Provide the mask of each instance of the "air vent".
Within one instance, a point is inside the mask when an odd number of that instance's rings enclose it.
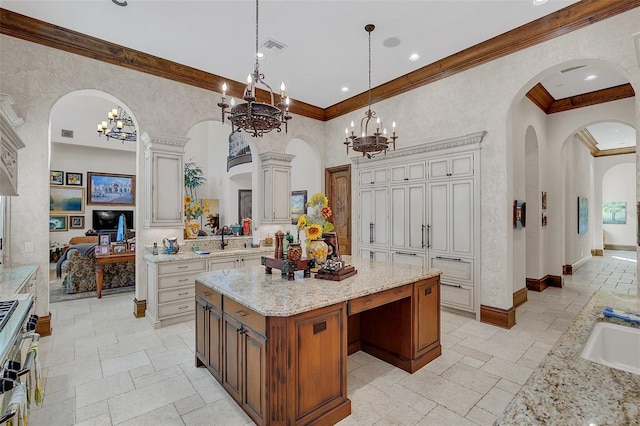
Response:
[[[281,51],[285,49],[286,45],[273,39],[267,39],[263,45],[264,48],[272,51],[273,52]]]
[[[564,73],[565,73],[573,71],[586,67],[588,65],[582,65],[580,66],[576,66],[564,69],[559,72]]]
[[[61,132],[61,136],[67,138],[73,138],[73,132],[72,130],[68,130],[62,129]]]

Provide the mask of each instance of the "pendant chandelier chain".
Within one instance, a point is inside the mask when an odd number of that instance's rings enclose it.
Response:
[[[255,35],[256,33],[255,50],[255,73],[257,76],[259,67],[258,61],[260,59],[258,58],[259,48],[259,15],[258,4],[258,0],[256,0],[256,28]]]
[[[372,63],[371,56],[371,31],[368,31],[368,48],[369,46],[368,55],[368,86],[369,90],[368,97],[368,109],[371,110],[371,61]]]

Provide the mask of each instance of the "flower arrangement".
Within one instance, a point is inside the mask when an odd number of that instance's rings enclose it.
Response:
[[[323,233],[332,231],[334,228],[333,224],[327,220],[331,216],[332,212],[329,206],[327,197],[322,193],[317,193],[312,196],[310,200],[305,206],[307,209],[307,213],[300,216],[297,225],[298,232],[304,230],[306,234],[306,238],[307,242],[313,240],[321,239]]]
[[[189,196],[184,196],[184,203],[185,219],[194,219],[198,218],[203,215],[210,212],[208,202],[203,200],[197,200],[193,199]]]

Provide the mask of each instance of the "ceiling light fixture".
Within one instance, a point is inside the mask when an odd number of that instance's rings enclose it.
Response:
[[[349,88],[346,86],[345,86],[341,88],[341,92],[345,93],[348,92],[349,92]]]
[[[396,133],[396,125],[395,120],[392,125],[392,136],[387,137],[387,133],[386,128],[382,127],[382,123],[380,117],[376,117],[376,112],[371,109],[371,32],[375,29],[375,25],[368,24],[364,27],[368,34],[369,58],[368,67],[369,88],[368,93],[368,108],[360,123],[360,134],[356,136],[354,121],[351,122],[351,132],[349,135],[349,128],[345,128],[345,139],[344,143],[348,154],[350,146],[355,151],[360,152],[370,158],[383,152],[386,153],[389,148],[389,144],[393,144],[393,148],[395,151]],[[368,124],[372,118],[376,118],[376,125],[375,132],[371,135],[368,134]]]
[[[583,79],[586,81],[589,81],[597,79],[598,76],[594,74],[592,74],[587,76]]]
[[[533,5],[536,6],[540,6],[548,2],[548,0],[533,0]]]
[[[137,131],[132,119],[122,107],[118,106],[107,113],[108,121],[103,121],[97,125],[97,131],[99,136],[106,135],[107,140],[112,139],[121,140],[123,144],[126,141],[137,141]]]
[[[412,61],[418,61],[416,60],[420,59],[420,55],[416,53],[409,55],[409,60]]]
[[[275,104],[273,91],[269,85],[264,82],[264,74],[260,73],[259,68],[258,33],[259,25],[258,0],[256,0],[256,27],[255,60],[254,72],[247,77],[247,85],[242,98],[245,102],[236,105],[233,97],[229,105],[226,101],[226,94],[227,86],[225,82],[222,86],[222,100],[217,104],[222,110],[222,122],[224,123],[226,114],[232,125],[232,132],[243,130],[254,137],[260,137],[273,130],[281,131],[281,125],[284,124],[286,133],[288,129],[287,121],[291,119],[289,112],[290,97],[285,97],[285,83],[281,82],[279,103]],[[270,103],[257,102],[256,84],[261,84],[269,90],[270,98]],[[226,110],[231,106],[230,112]]]

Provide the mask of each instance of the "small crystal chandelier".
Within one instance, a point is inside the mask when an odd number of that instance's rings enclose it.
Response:
[[[255,63],[254,72],[247,77],[247,85],[243,97],[244,102],[236,105],[233,97],[229,105],[226,101],[226,94],[227,86],[225,82],[222,86],[222,100],[217,104],[222,110],[222,122],[224,123],[226,114],[232,125],[232,132],[243,130],[255,137],[261,137],[265,134],[275,129],[280,133],[282,124],[284,124],[286,133],[288,129],[287,121],[292,118],[289,114],[289,97],[285,97],[285,84],[281,82],[279,103],[275,104],[273,91],[269,85],[264,82],[264,74],[259,73],[258,38],[258,0],[256,0],[256,36]],[[256,87],[258,83],[266,87],[270,94],[270,103],[256,102]],[[230,112],[226,110],[231,107]]]
[[[376,112],[371,109],[371,32],[375,29],[375,25],[371,24],[367,24],[364,28],[368,32],[369,57],[369,72],[368,109],[365,114],[360,123],[360,134],[356,136],[354,121],[351,122],[351,132],[348,127],[345,130],[345,139],[344,143],[348,154],[350,146],[355,151],[360,152],[370,158],[383,152],[386,153],[391,143],[395,151],[396,133],[396,125],[395,120],[392,125],[392,135],[387,138],[387,130],[382,125],[380,117],[376,117]],[[375,117],[376,123],[375,132],[369,136],[368,129],[369,121]]]
[[[135,142],[137,139],[137,131],[132,119],[128,115],[126,111],[121,107],[119,106],[108,112],[108,121],[103,121],[97,125],[97,131],[99,136],[106,135],[107,140],[112,139],[121,140],[123,144],[126,141],[131,141]]]

